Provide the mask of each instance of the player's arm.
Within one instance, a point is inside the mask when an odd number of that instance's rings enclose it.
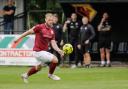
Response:
[[[0,10],[0,15],[3,15],[4,11],[2,10]]]
[[[95,33],[94,29],[92,25],[90,25],[90,30],[91,34],[89,38],[89,40],[91,40],[95,37]]]
[[[77,48],[80,49],[81,49],[81,39],[82,29],[80,29],[78,36],[78,41]]]
[[[63,39],[61,40],[61,44],[64,44],[64,34],[68,29],[68,24],[71,22],[68,20],[66,21],[65,22],[62,28],[63,30],[62,29],[63,35],[62,34]]]
[[[11,10],[7,11],[3,10],[3,15],[10,15],[14,13],[14,10]]]
[[[63,32],[65,32],[68,28],[67,27],[67,23],[65,21],[63,28]]]
[[[32,28],[22,34],[21,35],[21,36],[16,39],[15,42],[16,43],[17,42],[21,39],[25,37],[30,34],[34,33],[34,30],[33,30],[35,27]]]
[[[85,44],[88,44],[90,41],[91,40],[95,37],[95,33],[94,28],[90,25],[89,24],[90,32],[91,32],[90,36],[85,42]]]
[[[98,31],[101,31],[103,23],[101,22],[98,26]]]
[[[51,40],[51,44],[53,49],[57,51],[61,56],[64,56],[64,52],[58,47],[55,40]]]
[[[70,22],[70,20],[69,20],[65,21],[65,22],[63,26],[63,32],[64,32],[68,29],[68,25]]]
[[[61,40],[60,45],[61,47],[64,43],[64,39],[63,41],[64,37],[63,27],[64,26],[60,25],[61,29]]]
[[[103,24],[103,23],[105,20],[105,18],[102,18],[100,24],[98,26],[98,31],[101,31]]]

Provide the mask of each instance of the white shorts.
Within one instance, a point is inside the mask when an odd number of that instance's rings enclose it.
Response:
[[[36,52],[34,50],[34,55],[38,62],[38,64],[42,64],[46,62],[51,62],[54,56],[52,53],[46,51],[42,51]]]

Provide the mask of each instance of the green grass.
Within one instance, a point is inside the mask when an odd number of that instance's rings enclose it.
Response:
[[[1,66],[0,69],[0,89],[128,89],[128,68],[91,68],[92,69],[80,68],[73,69],[67,68],[58,68],[55,73],[56,74],[61,77],[61,80],[59,81],[54,81],[50,79],[47,78],[48,67],[43,69],[38,73],[34,75],[29,78],[29,84],[24,84],[20,77],[21,74],[29,69],[28,67],[7,67]]]

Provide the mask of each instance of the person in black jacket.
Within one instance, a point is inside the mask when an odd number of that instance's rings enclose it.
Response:
[[[4,34],[14,34],[13,30],[14,28],[14,16],[16,8],[14,5],[14,1],[13,0],[7,0],[8,2],[7,1],[7,5],[4,6],[3,9],[4,10],[0,10],[0,14],[2,14],[4,18]]]
[[[76,13],[72,13],[71,16],[72,17],[66,20],[68,21],[65,21],[63,28],[63,32],[67,31],[68,33],[68,42],[72,45],[74,50],[73,51],[69,56],[69,65],[72,67],[70,68],[74,68],[77,66],[73,63],[76,59],[76,56],[77,50],[76,50],[78,42],[78,34],[80,30],[80,25],[82,24],[78,21],[77,16],[77,14]]]
[[[53,14],[53,28],[55,35],[55,40],[59,48],[61,48],[63,44],[62,41],[62,28],[63,28],[62,24],[59,23],[59,21],[58,14]],[[60,56],[58,52],[57,54],[56,50],[55,52],[53,48],[51,48],[50,51],[56,55],[58,59],[58,65],[59,65],[61,61],[61,57]]]
[[[104,14],[103,12],[103,16],[99,25],[98,24],[99,38],[99,45],[100,51],[101,61],[101,65],[100,66],[102,67],[106,66],[110,67],[111,66],[110,61],[110,53],[111,39],[111,26],[108,20],[109,20],[109,16],[108,13],[105,12]],[[107,63],[105,63],[105,58],[107,61]]]
[[[79,45],[78,43],[77,47],[82,50],[84,59],[84,64],[86,67],[90,67],[91,62],[90,49],[90,41],[94,38],[95,34],[95,32],[93,27],[90,23],[89,25],[89,19],[87,17],[83,17],[82,20],[83,25],[80,27],[79,40]]]

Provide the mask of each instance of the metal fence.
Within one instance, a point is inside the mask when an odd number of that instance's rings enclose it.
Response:
[[[14,29],[13,30],[14,34],[19,34],[24,32],[26,27],[25,24],[25,18],[26,18],[24,13],[25,12],[21,13],[15,16],[14,25]],[[3,17],[1,17],[0,20],[1,21],[0,24],[0,34],[4,34],[4,26]]]

